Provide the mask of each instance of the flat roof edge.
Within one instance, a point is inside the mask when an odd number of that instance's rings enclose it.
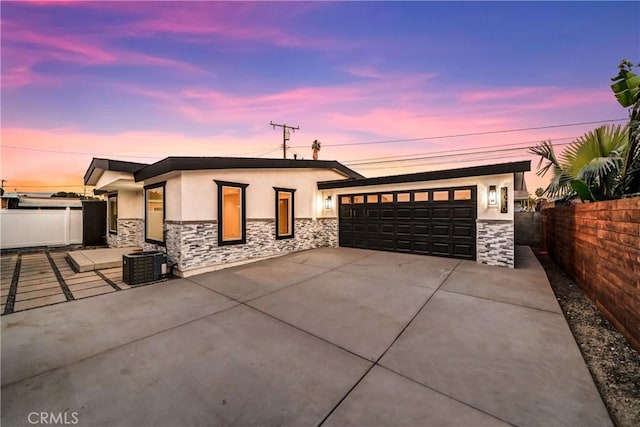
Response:
[[[363,176],[340,163],[334,160],[309,160],[287,159],[273,159],[230,157],[168,157],[160,161],[142,168],[134,173],[134,177],[136,182],[142,181],[171,172],[182,171],[205,170],[255,169],[310,169],[314,168],[323,169],[332,169],[352,179],[359,178],[363,178]]]
[[[393,184],[451,179],[478,176],[495,175],[507,173],[524,172],[531,170],[531,161],[525,161],[478,166],[444,170],[397,175],[347,180],[339,180],[318,182],[318,189],[323,190],[328,189],[357,187],[375,185]]]

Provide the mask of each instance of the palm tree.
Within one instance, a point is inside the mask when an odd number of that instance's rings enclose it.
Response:
[[[587,133],[570,144],[564,154],[564,160],[566,164],[566,172],[575,179],[582,181],[591,189],[597,199],[612,199],[616,197],[615,191],[619,181],[622,168],[629,144],[628,127],[615,126],[603,126]]]
[[[311,147],[313,151],[313,160],[318,160],[318,152],[319,152],[321,148],[321,144],[316,138],[313,142]]]
[[[611,88],[619,104],[629,109],[629,146],[623,163],[620,180],[617,191],[618,195],[627,194],[634,194],[640,192],[640,77],[632,72],[633,64],[627,60],[622,60],[619,66],[619,73],[611,79],[613,82]]]
[[[545,141],[529,151],[541,157],[538,167],[538,176],[544,176],[549,170],[553,170],[553,176],[549,185],[543,193],[553,198],[571,197],[578,185],[590,189],[592,198],[599,200],[611,199],[616,197],[616,188],[620,179],[621,170],[629,144],[628,133],[628,127],[615,126],[602,126],[585,134],[571,143],[559,159],[556,155],[553,146],[550,141]],[[541,167],[544,160],[548,162]]]
[[[571,189],[570,185],[571,177],[565,171],[562,165],[555,154],[554,148],[550,140],[541,142],[538,146],[532,148],[528,151],[539,156],[540,156],[536,174],[541,177],[544,176],[551,170],[553,174],[551,181],[544,191],[542,195],[546,195],[552,198],[560,198],[569,193]],[[548,162],[542,166],[545,159]]]

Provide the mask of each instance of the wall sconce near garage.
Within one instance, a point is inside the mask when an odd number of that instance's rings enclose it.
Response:
[[[497,190],[495,185],[490,185],[489,187],[487,203],[489,207],[493,207],[497,206]]]
[[[332,198],[329,194],[324,200],[324,209],[327,210],[331,209],[332,207]]]

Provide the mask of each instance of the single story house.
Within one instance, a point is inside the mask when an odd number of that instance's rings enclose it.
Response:
[[[214,269],[226,264],[324,246],[341,246],[442,256],[473,260],[481,263],[514,267],[514,175],[530,170],[530,161],[508,163],[390,176],[367,178],[336,161],[215,157],[169,157],[152,164],[146,164],[94,158],[84,177],[84,184],[95,186],[96,194],[105,194],[108,200],[107,209],[108,244],[115,247],[139,246],[149,250],[166,250],[169,262],[179,275],[190,275]]]

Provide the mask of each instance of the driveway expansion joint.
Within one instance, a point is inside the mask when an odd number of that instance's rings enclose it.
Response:
[[[412,378],[394,370],[388,367],[376,363],[374,366],[377,366],[387,371],[399,376],[416,384],[432,391],[475,410],[491,417],[502,422],[515,427],[519,427],[518,425],[503,419],[497,416],[482,409],[472,405],[466,402],[455,397],[445,393],[427,384],[418,381]]]
[[[190,320],[144,336],[136,338],[126,342],[118,344],[114,346],[76,360],[38,372],[32,375],[15,380],[2,385],[3,389],[10,386],[47,374],[102,355],[126,346],[130,344],[145,340],[145,339],[159,335],[196,322],[218,314],[234,308],[238,307],[238,304],[217,311]]]
[[[392,341],[391,343],[373,363],[369,368],[355,383],[339,401],[325,416],[318,425],[319,426],[323,425],[342,403],[351,393],[364,379],[375,366],[379,366],[380,361],[387,353],[409,326],[422,311],[424,308],[438,291],[441,287],[449,278],[455,269],[460,265],[461,261],[458,262],[448,273],[427,299],[416,312]],[[465,405],[469,406],[466,402]]]
[[[17,256],[16,264],[15,265],[9,291],[8,294],[4,312],[3,314],[9,314],[13,312],[15,304],[18,282],[19,280],[22,261],[22,255],[20,252]]]
[[[453,294],[466,296],[494,302],[498,303],[511,305],[519,307],[526,308],[543,312],[551,314],[563,316],[564,317],[562,313],[540,308],[517,303],[500,300],[494,299],[493,298],[480,296],[466,293],[457,291],[442,289],[441,292],[449,293]]]

